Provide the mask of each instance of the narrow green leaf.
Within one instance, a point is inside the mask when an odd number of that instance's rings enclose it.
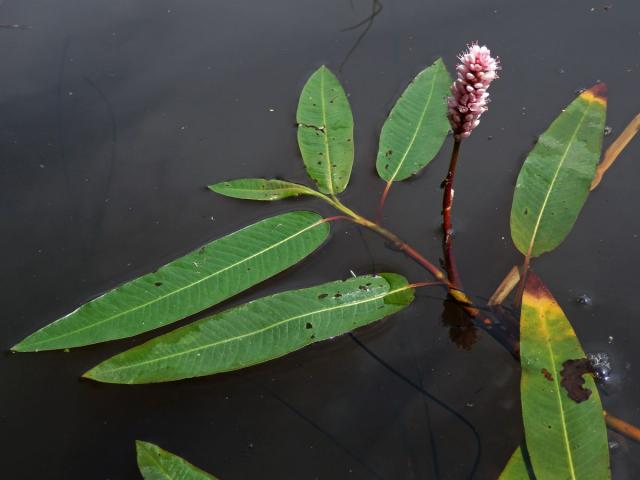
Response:
[[[525,256],[535,257],[554,249],[564,240],[572,228],[587,198],[600,156],[606,115],[606,88],[604,84],[597,84],[577,97],[556,119],[540,137],[524,163],[517,180],[511,212],[511,235],[516,246]]]
[[[518,447],[513,454],[501,474],[498,480],[535,480],[535,476],[530,471],[523,454],[522,447]]]
[[[558,478],[577,480],[601,480],[610,479],[608,443],[602,407],[596,386],[591,374],[586,374],[575,366],[588,367],[588,361],[572,327],[557,302],[535,274],[529,272],[522,303],[520,352],[522,373],[521,382],[521,397],[526,443],[533,470],[539,479]]]
[[[262,298],[189,324],[109,359],[87,372],[84,377],[103,382],[132,384],[162,382],[232,371],[280,357],[310,344],[342,334],[400,311],[413,300],[413,290],[402,276],[392,274],[377,276],[363,276],[304,289],[285,292]],[[404,291],[409,291],[404,295],[398,295]],[[387,302],[390,297],[394,303]]]
[[[179,320],[218,303],[272,276],[297,263],[318,247],[328,237],[329,227],[325,222],[319,223],[322,217],[312,212],[295,211],[266,219],[210,243],[160,268],[156,271],[124,284],[89,302],[64,317],[34,333],[14,347],[13,351],[39,351],[75,347],[132,336]]]
[[[446,98],[452,81],[442,60],[438,59],[432,65],[420,72],[406,89],[393,108],[382,129],[376,165],[379,176],[388,182],[405,180],[426,166],[435,156],[441,148],[450,128],[447,116]]]
[[[244,179],[239,179],[222,182],[209,186],[208,189],[225,196],[241,199],[265,201],[270,201],[303,195],[317,195],[317,192],[305,186],[285,181],[269,179],[249,178]]]
[[[137,462],[140,472],[145,480],[218,480],[214,476],[207,473],[191,464],[180,457],[160,448],[156,445],[146,442],[140,441],[136,441]]]
[[[309,78],[301,93],[297,111],[298,141],[304,163],[309,176],[314,180],[322,193],[337,194],[345,189],[349,181],[354,158],[353,133],[353,118],[347,97],[338,80],[327,67],[322,66]]]

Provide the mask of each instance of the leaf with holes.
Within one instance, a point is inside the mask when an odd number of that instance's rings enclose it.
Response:
[[[246,178],[217,183],[208,187],[212,191],[225,196],[240,199],[266,201],[270,201],[303,195],[309,195],[318,196],[318,192],[306,186],[280,180],[270,179]]]
[[[513,241],[522,254],[528,257],[535,257],[554,249],[564,240],[572,228],[587,198],[600,156],[606,116],[606,88],[604,84],[597,84],[581,94],[565,109],[539,138],[523,165],[517,180],[512,206],[510,224]]]
[[[304,289],[285,292],[262,298],[197,321],[111,358],[85,373],[84,377],[103,382],[132,384],[162,382],[214,374],[243,368],[277,358],[316,342],[337,336],[400,311],[413,300],[413,290],[402,276],[382,273],[380,276],[361,276]]]
[[[527,463],[523,454],[522,447],[518,447],[511,457],[498,479],[499,480],[535,480],[535,478],[530,471],[530,467]]]
[[[376,165],[378,175],[388,182],[405,180],[423,168],[433,159],[440,149],[450,129],[448,120],[446,99],[452,81],[442,60],[438,59],[432,65],[420,72],[406,89],[393,108],[382,129]]]
[[[266,219],[210,243],[146,275],[124,284],[89,302],[65,316],[31,335],[14,347],[13,351],[36,351],[77,347],[131,336],[163,326],[201,311],[226,299],[270,277],[299,262],[317,248],[328,237],[329,227],[318,214],[306,211],[295,211]]]
[[[308,174],[316,183],[320,192],[328,194],[337,194],[345,190],[350,178],[354,157],[353,132],[353,118],[347,97],[338,80],[327,67],[322,66],[309,78],[301,93],[297,111],[298,141],[303,160]]]
[[[588,366],[588,361],[572,327],[557,302],[535,274],[529,272],[522,301],[520,354],[521,358],[521,397],[526,443],[534,473],[539,478],[564,478],[574,480],[601,480],[610,478],[608,444],[603,412],[597,389],[592,375],[575,369],[573,365],[580,363]]]
[[[216,477],[207,473],[191,464],[182,458],[167,451],[151,443],[140,441],[136,441],[136,445],[137,461],[140,472],[145,480],[216,480]]]

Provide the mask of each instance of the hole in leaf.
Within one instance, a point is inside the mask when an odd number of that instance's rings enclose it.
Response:
[[[306,329],[312,329],[313,327],[313,325],[309,322],[307,322],[305,326]]]
[[[159,287],[163,285],[163,283],[161,282],[156,282],[153,284],[157,287]]]
[[[320,299],[323,299],[327,297],[329,295],[325,293],[322,294],[318,295],[319,300]]]

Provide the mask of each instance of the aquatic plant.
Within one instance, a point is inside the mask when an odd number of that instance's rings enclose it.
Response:
[[[472,44],[460,55],[456,81],[452,81],[441,58],[418,74],[397,101],[383,127],[376,162],[377,173],[387,183],[381,195],[377,220],[368,219],[343,203],[338,197],[348,186],[354,160],[353,119],[348,98],[336,77],[324,65],[312,74],[301,92],[297,113],[297,135],[303,163],[316,188],[275,179],[247,178],[222,181],[209,187],[213,192],[237,199],[271,201],[304,195],[318,198],[337,210],[337,215],[325,218],[311,211],[296,210],[268,218],[212,242],[156,270],[119,286],[30,335],[12,348],[17,352],[69,349],[132,336],[170,324],[212,307],[302,261],[328,240],[331,222],[350,221],[373,231],[426,270],[432,277],[411,281],[395,273],[363,275],[264,297],[205,317],[110,358],[85,373],[83,377],[105,383],[132,384],[164,382],[236,370],[277,358],[313,343],[344,334],[407,308],[413,302],[415,289],[427,287],[444,288],[472,327],[482,328],[508,350],[522,366],[521,396],[525,436],[500,478],[606,478],[610,477],[605,418],[610,427],[628,433],[634,428],[603,412],[590,363],[562,309],[539,277],[529,269],[532,259],[556,248],[566,238],[588,197],[637,129],[637,119],[611,147],[600,162],[607,103],[604,83],[585,90],[564,109],[539,139],[522,166],[516,185],[510,219],[512,240],[523,256],[523,265],[513,267],[485,306],[474,303],[464,289],[453,254],[452,208],[456,170],[462,142],[477,126],[487,107],[489,84],[496,78],[499,65],[486,47]],[[393,184],[408,179],[430,163],[445,143],[450,127],[453,134],[452,158],[443,185],[443,269],[382,224],[382,210]],[[157,472],[180,472],[181,478],[214,478],[155,445],[138,442],[138,460],[144,478],[156,478]],[[498,309],[515,290],[513,305],[519,320]]]

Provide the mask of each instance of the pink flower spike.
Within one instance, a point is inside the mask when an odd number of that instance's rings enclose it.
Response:
[[[489,49],[485,46],[480,46],[475,42],[467,46],[467,50],[458,56],[460,63],[456,66],[457,76],[451,87],[452,96],[448,97],[449,119],[456,140],[461,140],[468,137],[473,129],[479,124],[480,117],[488,108],[489,94],[487,90],[491,82],[498,77],[497,72],[500,68],[498,58],[492,57]]]

